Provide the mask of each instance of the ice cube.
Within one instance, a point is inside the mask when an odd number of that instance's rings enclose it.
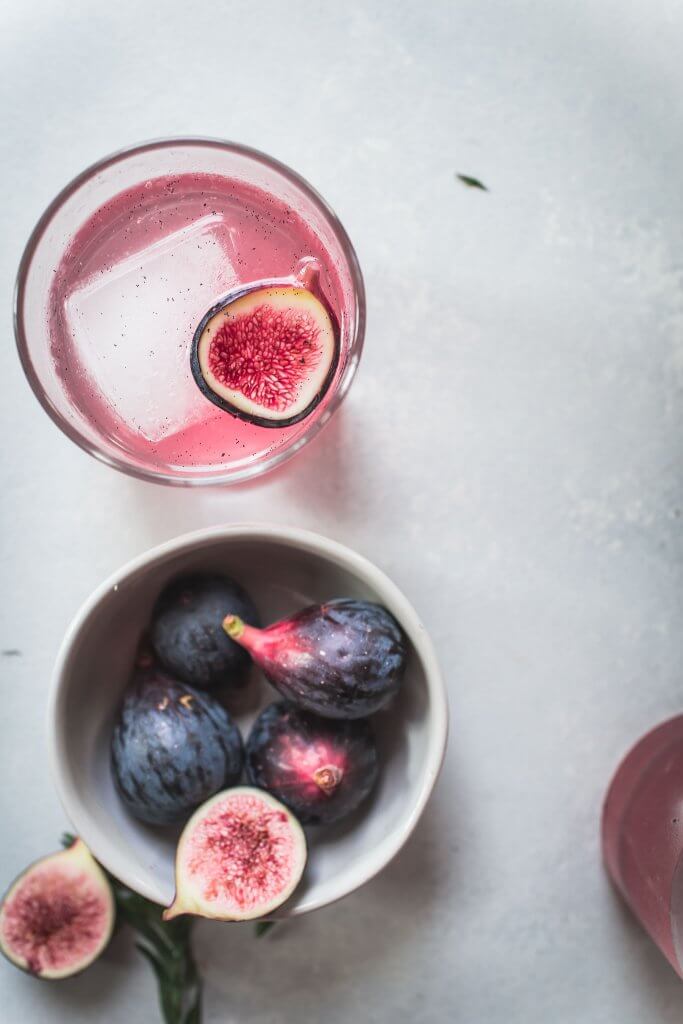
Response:
[[[220,214],[210,214],[148,246],[95,276],[65,297],[65,312],[81,364],[107,402],[128,427],[154,443],[206,418],[209,409],[191,374],[189,356],[191,342],[198,323],[219,295],[229,292],[238,281],[229,253],[233,251],[229,228]]]

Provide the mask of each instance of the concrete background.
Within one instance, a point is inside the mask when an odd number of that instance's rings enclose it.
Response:
[[[453,701],[451,745],[442,779],[417,834],[390,868],[363,891],[256,944],[249,929],[200,925],[196,942],[207,980],[206,1022],[268,1024],[293,1021],[491,1024],[674,1024],[683,1016],[683,985],[617,902],[600,870],[598,824],[601,799],[616,759],[641,732],[683,706],[681,418],[683,414],[683,60],[683,8],[677,0],[435,0],[431,3],[206,2],[12,0],[0,13],[1,180],[0,289],[6,340],[0,352],[2,464],[2,649],[22,652],[0,658],[1,884],[55,844],[65,821],[48,779],[43,702],[63,629],[82,600],[119,563],[163,539],[202,525],[249,519],[294,523],[330,534],[376,560],[410,596],[434,634]],[[233,138],[269,151],[307,176],[337,209],[358,249],[368,288],[369,328],[362,369],[343,410],[319,439],[289,465],[252,486],[203,493],[174,491],[125,479],[85,456],[57,432],[28,391],[14,351],[9,311],[15,269],[28,232],[57,189],[89,162],[131,141],[184,132]],[[141,1023],[156,1019],[152,975],[122,936],[91,972],[58,986],[41,985],[0,963],[2,1021]],[[456,171],[480,176],[491,191],[471,191],[455,180]]]

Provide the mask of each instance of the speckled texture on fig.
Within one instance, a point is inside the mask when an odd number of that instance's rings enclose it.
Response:
[[[225,626],[250,653],[273,686],[285,697],[297,705],[327,718],[357,718],[367,716],[386,704],[397,691],[404,676],[407,658],[407,641],[399,624],[385,608],[372,602],[350,599],[340,599],[309,607],[263,630],[259,630],[226,621]]]
[[[294,309],[274,311],[266,302],[238,320],[223,323],[215,333],[208,360],[212,374],[224,387],[241,391],[248,399],[268,409],[282,411],[294,402],[301,379],[319,364],[321,355],[318,345],[319,330],[311,317]],[[258,349],[254,348],[252,339],[256,335],[259,339]],[[265,372],[260,372],[261,366],[265,367]]]
[[[112,771],[119,793],[131,814],[149,824],[163,825],[185,820],[196,807],[219,790],[238,781],[241,773],[243,757],[241,736],[227,711],[207,693],[196,690],[173,679],[155,666],[136,668],[133,681],[124,696],[112,737]]]

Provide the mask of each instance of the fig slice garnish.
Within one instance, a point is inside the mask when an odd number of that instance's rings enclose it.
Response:
[[[176,856],[176,892],[173,904],[163,912],[164,921],[183,914],[191,914],[226,921],[243,921],[268,915],[282,905],[294,891],[301,878],[307,859],[306,841],[301,825],[285,806],[269,794],[258,789],[245,786],[223,791],[202,805],[188,821],[179,840]]]
[[[287,427],[307,418],[322,400],[334,376],[339,355],[339,332],[334,318],[326,303],[311,290],[294,283],[279,282],[250,288],[237,293],[213,307],[202,320],[194,336],[191,355],[191,368],[196,382],[203,394],[218,407],[236,417],[264,427]]]

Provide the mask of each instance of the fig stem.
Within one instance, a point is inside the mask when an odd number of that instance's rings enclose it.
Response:
[[[317,769],[313,774],[313,779],[326,796],[331,796],[338,786],[343,776],[342,772],[336,765],[325,765]]]
[[[223,621],[223,627],[228,636],[242,646],[248,651],[253,652],[254,649],[261,644],[264,631],[252,626],[245,622],[239,617],[235,615],[227,615]]]
[[[237,615],[227,615],[223,621],[223,627],[228,636],[237,642],[243,634],[245,629],[245,623]]]

